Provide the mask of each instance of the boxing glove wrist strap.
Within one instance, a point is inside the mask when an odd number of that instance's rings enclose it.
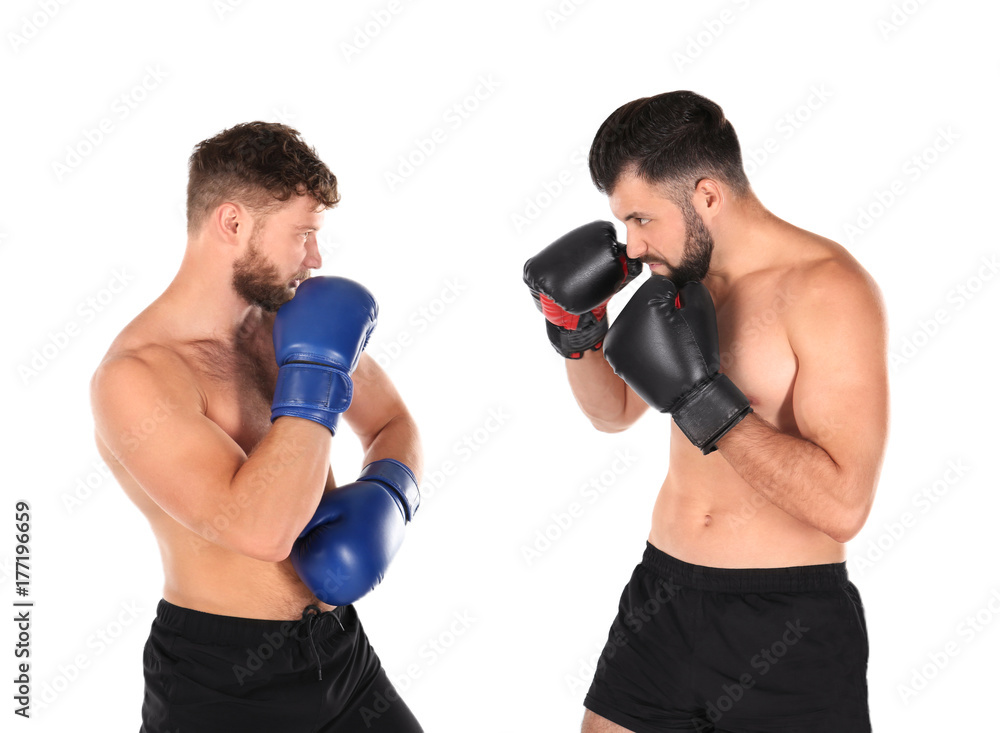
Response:
[[[324,424],[334,432],[338,415],[350,406],[353,394],[353,384],[351,378],[342,371],[327,365],[304,362],[289,362],[279,368],[272,407],[271,421],[282,415],[304,417]]]
[[[565,358],[580,359],[584,350],[599,349],[608,330],[608,319],[605,317],[599,320],[591,313],[587,313],[580,316],[576,330],[568,330],[546,320],[547,334],[551,344],[558,353]]]
[[[746,397],[738,387],[724,374],[719,373],[686,396],[681,404],[673,407],[672,412],[675,422],[689,440],[705,454],[715,451],[717,442],[752,410]]]
[[[411,521],[419,506],[420,500],[419,488],[412,472],[406,465],[394,459],[387,458],[374,461],[365,466],[362,470],[358,480],[377,481],[384,484],[393,490],[400,498],[406,522]]]

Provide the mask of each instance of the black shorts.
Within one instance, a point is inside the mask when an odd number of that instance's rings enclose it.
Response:
[[[647,542],[645,551],[621,597],[619,609],[584,703],[589,710],[637,733],[670,731],[854,733],[871,730],[867,699],[868,640],[862,604],[856,587],[847,578],[846,563],[769,569],[722,569],[691,565],[667,555]]]
[[[422,728],[389,681],[361,625],[353,604],[322,613],[314,606],[307,607],[300,621],[269,621],[217,615],[182,608],[161,600],[143,653],[145,691],[142,709],[142,733],[185,733],[231,731],[342,733],[361,731],[421,732]]]

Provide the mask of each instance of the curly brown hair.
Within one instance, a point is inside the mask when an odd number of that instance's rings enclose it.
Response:
[[[257,221],[265,218],[295,194],[308,194],[326,209],[335,206],[340,200],[335,176],[304,141],[298,131],[284,124],[257,121],[239,124],[197,144],[189,160],[189,180],[187,190],[187,218],[189,234],[196,232],[215,208],[229,199],[245,205]]]

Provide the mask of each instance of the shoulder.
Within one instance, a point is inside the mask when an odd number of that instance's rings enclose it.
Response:
[[[227,355],[215,342],[186,338],[175,312],[157,298],[122,329],[112,342],[93,375],[92,384],[112,378],[116,380],[153,380],[167,384],[199,384],[206,364],[218,368]]]
[[[128,325],[114,341],[92,375],[90,383],[91,404],[96,417],[123,404],[140,405],[166,398],[182,401],[193,406],[203,406],[205,401],[196,375],[190,363],[174,345],[152,341],[132,323]]]
[[[885,308],[881,292],[875,280],[846,249],[832,240],[806,233],[807,239],[803,241],[803,255],[789,266],[779,278],[779,291],[787,301],[786,320],[790,337],[819,336],[825,323],[850,322],[880,331],[885,329]]]

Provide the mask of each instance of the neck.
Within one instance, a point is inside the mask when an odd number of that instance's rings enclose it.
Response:
[[[707,279],[713,279],[717,285],[727,288],[736,281],[753,272],[765,269],[775,263],[781,254],[782,237],[778,236],[780,230],[788,225],[765,208],[751,192],[746,198],[736,200],[716,218],[711,229],[714,245],[710,268]]]
[[[176,323],[184,323],[184,332],[191,340],[208,339],[231,343],[252,333],[262,324],[273,320],[272,314],[266,313],[258,306],[250,305],[234,291],[232,284],[232,263],[216,258],[212,258],[198,252],[198,247],[189,243],[179,270],[160,298],[161,305],[167,306],[176,319]]]

